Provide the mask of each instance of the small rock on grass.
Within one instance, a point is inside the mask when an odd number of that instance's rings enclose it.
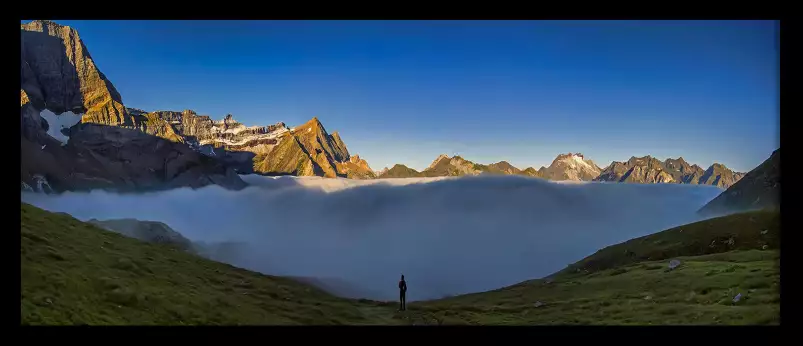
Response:
[[[740,301],[742,296],[741,293],[737,294],[733,299],[733,303],[736,303]]]
[[[542,303],[544,302],[538,301],[532,305],[537,308],[542,306],[546,304]]]

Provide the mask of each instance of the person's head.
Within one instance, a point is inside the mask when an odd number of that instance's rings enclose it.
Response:
[[[404,280],[404,275],[401,275],[401,280]]]

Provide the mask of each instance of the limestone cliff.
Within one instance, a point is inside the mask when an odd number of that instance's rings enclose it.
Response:
[[[83,115],[83,122],[90,122],[108,125],[121,125],[134,126],[134,122],[123,105],[121,96],[108,79],[98,69],[76,30],[50,21],[37,20],[21,25],[21,87],[27,94],[33,106],[39,110],[47,109],[58,115],[66,111]]]
[[[174,130],[170,123],[139,111],[130,114],[123,105],[120,95],[108,79],[99,71],[85,46],[74,29],[48,21],[34,21],[21,26],[21,108],[20,112],[21,138],[21,188],[44,192],[57,192],[75,190],[104,189],[129,192],[184,187],[199,187],[214,184],[233,189],[241,189],[245,184],[231,169],[192,150]]]

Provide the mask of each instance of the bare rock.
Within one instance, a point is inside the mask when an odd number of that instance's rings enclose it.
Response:
[[[50,21],[37,20],[21,25],[21,87],[27,94],[33,106],[38,110],[47,109],[56,114],[71,111],[77,114],[83,114],[83,121],[111,125],[134,125],[133,120],[127,113],[120,95],[108,79],[99,71],[76,30]]]

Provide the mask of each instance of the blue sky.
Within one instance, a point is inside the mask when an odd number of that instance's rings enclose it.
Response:
[[[706,168],[715,161],[740,171],[748,171],[766,159],[779,145],[778,43],[776,22],[736,21],[282,21],[266,22],[226,21],[56,21],[76,28],[98,66],[121,92],[125,106],[148,110],[192,110],[220,119],[228,113],[247,125],[266,125],[282,121],[294,127],[317,115],[329,132],[339,131],[352,154],[359,154],[376,170],[399,162],[421,170],[442,153],[456,153],[475,162],[488,163],[505,160],[521,168],[548,165],[559,153],[580,152],[601,166],[635,156],[652,155],[661,159],[681,156]]]

